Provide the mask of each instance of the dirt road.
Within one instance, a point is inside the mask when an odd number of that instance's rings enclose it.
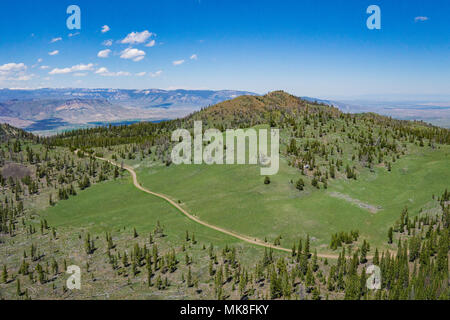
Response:
[[[184,215],[191,220],[196,222],[204,226],[222,233],[233,237],[251,244],[285,252],[292,253],[292,250],[290,249],[272,245],[259,239],[236,233],[200,220],[199,218],[189,213],[176,202],[167,196],[163,194],[157,193],[145,188],[138,182],[137,175],[133,168],[127,165],[123,165],[123,169],[127,170],[131,174],[133,181],[134,186],[140,190],[144,192],[152,195],[162,199],[166,201],[174,207]],[[322,258],[337,259],[339,255],[325,254],[317,254],[317,256]],[[117,167],[122,168],[122,166],[111,160],[99,157],[96,157],[97,159],[108,162]]]

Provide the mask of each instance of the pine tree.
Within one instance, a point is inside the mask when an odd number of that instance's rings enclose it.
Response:
[[[393,229],[394,228],[390,227],[388,233],[388,243],[391,244],[393,243]]]
[[[17,296],[21,296],[22,295],[21,286],[20,279],[17,279],[17,285],[16,290]]]
[[[128,265],[128,257],[126,252],[124,252],[122,259],[122,263],[124,267],[127,267]]]
[[[192,287],[193,285],[192,280],[192,276],[191,267],[189,266],[187,278],[187,285],[188,287]]]
[[[312,292],[312,300],[321,300],[320,291],[320,289],[318,287],[314,286],[314,288]]]
[[[209,269],[209,275],[212,276],[214,275],[214,272],[212,260],[209,261],[209,266],[208,271]]]
[[[296,184],[296,188],[301,191],[304,190],[305,183],[304,182],[302,178],[299,178],[299,179]]]
[[[298,244],[297,253],[297,259],[296,259],[298,263],[300,261],[300,257],[302,254],[302,249],[303,251],[302,244],[302,239],[300,239]]]
[[[309,234],[307,234],[306,242],[305,244],[304,253],[308,259],[310,256],[310,241]]]
[[[312,268],[315,273],[319,268],[318,261],[317,251],[315,248],[314,253],[312,261]]]
[[[373,264],[378,266],[380,264],[380,260],[379,255],[378,248],[376,248],[375,253],[373,260]]]
[[[152,281],[151,281],[153,273],[152,275],[152,271],[151,266],[152,265],[148,264],[147,269],[147,277],[148,287],[151,287],[152,285]]]
[[[3,266],[2,277],[2,281],[3,283],[7,283],[8,279],[8,274],[6,265]]]

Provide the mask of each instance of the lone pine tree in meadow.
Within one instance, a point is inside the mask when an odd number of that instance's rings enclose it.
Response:
[[[301,191],[305,189],[304,188],[305,184],[303,179],[301,178],[300,177],[297,181],[296,186],[297,189]]]

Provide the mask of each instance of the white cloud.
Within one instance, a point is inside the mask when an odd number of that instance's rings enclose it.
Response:
[[[25,64],[23,63],[6,63],[8,64],[1,65],[0,68],[0,72],[12,72],[25,71],[27,68]]]
[[[67,74],[72,72],[71,68],[67,68],[59,69],[61,68],[56,68],[54,69],[48,73],[52,75],[61,74]]]
[[[136,62],[140,61],[144,58],[146,54],[144,51],[133,48],[127,48],[121,52],[121,54],[120,58],[125,59],[131,59]]]
[[[95,73],[98,74],[107,73],[108,71],[108,69],[104,67],[99,68]]]
[[[117,76],[129,76],[132,75],[128,72],[121,71],[117,72],[108,72],[110,71],[106,68],[104,67],[100,67],[95,73],[100,75],[103,76],[108,76],[112,77]]]
[[[172,62],[174,66],[177,66],[182,64],[186,61],[184,60],[177,60]]]
[[[104,25],[102,28],[101,32],[104,33],[108,33],[106,32],[110,31],[110,27],[108,25]]]
[[[109,49],[105,49],[107,50],[103,50],[99,51],[97,56],[100,58],[108,58],[110,53],[111,53],[111,50]]]
[[[54,51],[47,53],[51,56],[58,55],[59,53],[59,51],[58,50],[54,50]]]
[[[425,16],[418,16],[414,18],[414,21],[417,22],[421,22],[429,20],[429,18]]]
[[[153,47],[156,43],[156,41],[155,40],[151,40],[147,45],[146,43],[146,47]]]
[[[144,59],[144,56],[141,56],[137,57],[134,59],[133,60],[134,62],[138,62]]]
[[[66,68],[61,68],[63,69],[57,68],[56,68],[49,72],[50,75],[62,74],[66,74],[74,72],[85,71],[89,71],[93,69],[93,64],[91,63],[89,64],[81,64]]]
[[[27,81],[33,78],[35,75],[26,73],[27,67],[24,63],[6,63],[8,64],[0,65],[0,81],[6,80],[13,81]]]
[[[150,76],[154,78],[157,77],[159,77],[163,72],[164,71],[160,70],[153,73],[150,73]]]
[[[132,32],[127,35],[122,41],[121,39],[121,43],[126,44],[140,44],[146,42],[148,38],[154,35],[154,34],[146,30],[145,31],[139,32]]]
[[[41,62],[42,64],[43,59],[41,58],[39,58],[35,64],[30,67],[32,68],[36,68]]]
[[[44,65],[40,67],[40,69],[45,70],[51,68],[48,66]]]
[[[80,34],[79,32],[74,32],[76,33],[70,33],[69,32],[68,37],[72,37],[76,36]]]
[[[139,77],[144,76],[146,75],[146,72],[139,72],[141,73],[137,73],[136,76],[141,76]]]
[[[24,76],[19,76],[15,78],[11,78],[8,80],[19,81],[26,81],[31,80],[34,75],[22,75]]]
[[[74,76],[79,77],[83,77],[87,75],[87,73],[74,73]]]
[[[74,71],[88,71],[93,69],[93,64],[91,63],[86,65],[84,64],[80,64],[72,67],[70,68]]]
[[[190,59],[193,60],[197,60],[198,58],[197,54],[192,54],[194,55],[191,55]]]
[[[102,45],[110,47],[108,46],[112,46],[113,42],[112,40],[106,40],[102,42]]]
[[[62,40],[62,38],[60,37],[56,37],[58,38],[53,38],[51,41],[51,43],[54,43]]]
[[[113,73],[115,76],[128,76],[132,75],[128,72],[121,71],[117,72],[115,74]]]

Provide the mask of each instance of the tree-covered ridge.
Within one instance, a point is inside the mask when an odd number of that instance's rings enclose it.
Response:
[[[412,146],[439,148],[439,144],[450,144],[450,130],[437,127],[418,122],[397,120],[371,113],[365,114],[346,114],[331,106],[308,102],[281,91],[276,91],[263,96],[242,96],[204,109],[185,118],[157,123],[142,123],[125,126],[75,130],[47,139],[46,144],[76,148],[108,147],[114,154],[114,159],[134,159],[136,154],[140,153],[142,158],[153,153],[158,160],[170,165],[170,154],[173,144],[170,140],[171,131],[184,127],[192,131],[194,121],[202,121],[204,129],[213,127],[221,130],[252,127],[256,125],[268,125],[281,130],[281,152],[291,166],[298,168],[304,175],[309,176],[314,187],[326,189],[330,179],[342,177],[349,179],[357,179],[359,172],[366,167],[371,169],[375,166],[383,166],[390,172],[392,164],[402,156],[408,154]]]
[[[58,201],[70,199],[69,197],[76,196],[78,191],[86,189],[95,183],[118,177],[121,173],[117,168],[106,162],[101,162],[91,157],[78,156],[69,150],[60,149],[34,143],[30,140],[26,140],[18,139],[10,139],[0,147],[0,202],[0,232],[6,232],[14,236],[15,226],[15,221],[32,207],[34,202],[44,202],[53,207]]]
[[[0,124],[0,143],[8,140],[14,138],[23,139],[27,139],[37,141],[39,140],[39,138],[30,133],[18,128],[16,128],[7,124]]]
[[[269,124],[280,129],[291,128],[302,131],[312,127],[316,130],[318,126],[331,125],[340,120],[345,121],[346,129],[357,125],[361,122],[368,125],[380,127],[390,132],[397,137],[402,138],[411,136],[415,139],[429,139],[436,143],[450,143],[450,130],[436,127],[420,122],[397,120],[374,114],[344,114],[336,108],[323,104],[312,103],[281,91],[275,91],[262,96],[242,96],[198,111],[185,118],[155,123],[144,122],[130,125],[102,127],[87,129],[80,129],[63,133],[47,139],[47,143],[55,145],[75,147],[103,147],[129,143],[141,143],[145,141],[154,141],[160,137],[169,135],[173,130],[180,128],[192,128],[192,122],[196,120],[202,120],[205,127],[214,127],[223,130],[227,129],[246,128],[259,124]],[[325,132],[318,131],[319,136]]]

